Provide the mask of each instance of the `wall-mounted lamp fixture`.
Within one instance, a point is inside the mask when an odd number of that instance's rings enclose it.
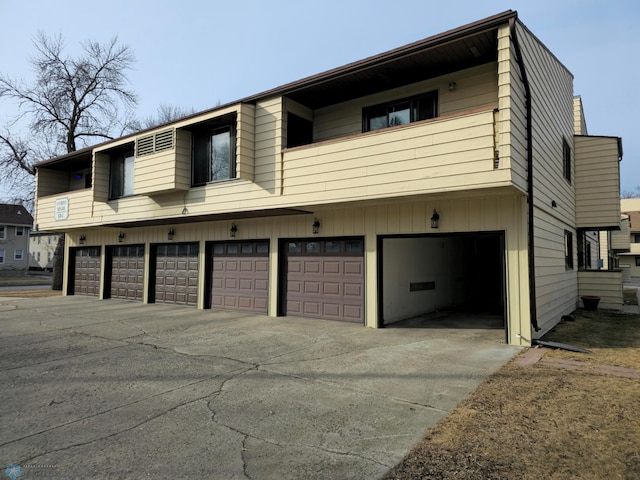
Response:
[[[168,232],[168,240],[170,240],[170,241],[174,240],[175,232],[176,231],[172,228],[170,228]]]
[[[449,91],[455,91],[457,86],[456,82],[453,82],[453,81],[449,83],[448,87]]]
[[[440,216],[436,210],[435,208],[433,211],[433,214],[430,220],[431,220],[431,228],[439,228],[439,224]]]
[[[558,207],[557,206],[557,204],[555,200],[554,199],[551,203],[551,206],[554,208]]]
[[[232,224],[230,228],[229,233],[230,237],[235,238],[236,236],[237,231],[237,227],[235,223],[232,223]]]
[[[183,208],[181,214],[183,215],[187,215],[189,212],[186,206],[184,207]]]
[[[313,221],[312,228],[313,234],[318,234],[321,225],[320,222],[318,218],[314,218],[314,223]]]
[[[86,241],[86,237],[83,233],[79,238],[79,243],[80,245],[84,245]]]
[[[124,242],[125,237],[125,233],[124,232],[120,232],[118,236],[118,242],[120,243]]]

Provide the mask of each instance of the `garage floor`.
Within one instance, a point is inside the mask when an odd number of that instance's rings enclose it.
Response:
[[[378,478],[402,458],[425,433],[484,379],[520,351],[519,347],[505,346],[501,329],[473,328],[391,328],[376,330],[348,323],[294,318],[275,318],[222,311],[204,311],[169,305],[147,305],[119,300],[99,300],[88,297],[56,297],[45,299],[0,299],[0,462],[23,465],[24,478],[100,478],[215,478],[223,479]]]

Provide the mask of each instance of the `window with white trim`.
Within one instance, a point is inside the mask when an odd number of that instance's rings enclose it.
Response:
[[[0,249],[0,264],[4,264],[5,262],[5,251],[4,249]]]
[[[16,236],[24,236],[24,231],[25,227],[21,226],[16,226],[15,228],[15,232]]]
[[[16,249],[14,252],[14,259],[17,260],[23,260],[23,250],[21,249]]]
[[[0,240],[4,240],[6,239],[6,235],[7,227],[5,226],[0,226]]]

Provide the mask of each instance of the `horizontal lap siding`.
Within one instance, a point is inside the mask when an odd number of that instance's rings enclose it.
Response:
[[[575,226],[575,171],[572,161],[571,182],[565,180],[563,166],[563,139],[569,143],[574,154],[573,140],[574,134],[573,78],[563,65],[521,24],[517,22],[516,26],[532,95],[532,121],[534,216],[534,240],[537,311],[537,321],[542,330],[534,335],[539,337],[559,322],[562,315],[569,314],[575,309],[577,296],[577,236]],[[573,269],[567,270],[565,266],[564,241],[565,229],[573,234]],[[552,207],[552,202],[556,203],[557,207]]]
[[[621,310],[623,305],[622,286],[622,272],[618,271],[607,271],[591,272],[585,271],[578,273],[579,295],[598,296],[601,298],[599,308],[612,309]]]
[[[620,221],[620,201],[618,196],[620,179],[617,138],[575,136],[576,148],[576,215],[578,227],[618,226]]]

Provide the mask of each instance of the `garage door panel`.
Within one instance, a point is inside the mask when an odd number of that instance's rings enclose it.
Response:
[[[156,303],[171,303],[197,306],[198,269],[199,247],[197,243],[177,244],[157,245],[156,250],[155,299]]]
[[[212,245],[212,256],[211,289],[212,307],[254,312],[266,314],[268,306],[268,243],[263,242],[220,242]]]
[[[314,239],[307,241],[290,241],[285,243],[287,259],[286,264],[286,315],[297,315],[336,320],[360,322],[364,320],[364,254],[363,241],[359,239],[343,239],[321,240]]]
[[[100,276],[101,275],[100,268],[101,264],[100,257],[100,247],[82,247],[75,250],[73,259],[74,263],[73,294],[95,296],[99,296]]]

